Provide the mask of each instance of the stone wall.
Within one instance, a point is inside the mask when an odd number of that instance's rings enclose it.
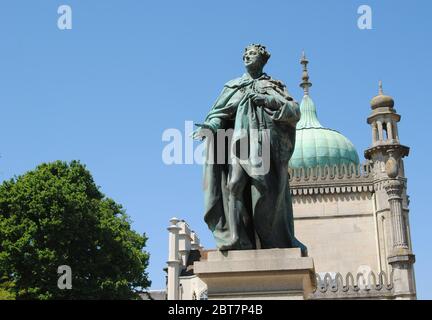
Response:
[[[386,251],[380,244],[379,237],[379,226],[377,222],[375,192],[371,167],[367,165],[360,166],[312,168],[306,171],[302,170],[290,170],[290,186],[292,195],[296,237],[308,247],[308,255],[314,258],[316,271],[320,273],[335,272],[356,274],[362,270],[382,271],[381,251]]]
[[[308,247],[308,255],[314,257],[316,272],[339,272],[344,273],[357,272],[360,267],[368,266],[371,270],[379,271],[377,241],[372,202],[372,195],[369,191],[360,193],[344,193],[329,195],[319,195],[294,196],[293,201],[296,237]]]

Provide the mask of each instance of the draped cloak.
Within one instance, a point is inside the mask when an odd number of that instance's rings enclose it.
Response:
[[[300,247],[306,255],[306,247],[295,238],[292,205],[289,187],[288,162],[293,152],[295,143],[296,125],[300,118],[299,106],[288,93],[284,84],[264,74],[259,79],[252,79],[247,73],[241,77],[227,82],[203,123],[215,133],[219,129],[234,129],[229,147],[225,147],[226,156],[223,163],[217,163],[216,158],[209,162],[210,158],[223,150],[217,143],[210,144],[211,139],[207,139],[207,157],[203,167],[204,173],[203,185],[205,197],[205,214],[204,219],[214,236],[217,246],[220,247],[229,243],[234,228],[238,228],[240,247],[235,249],[276,248],[287,248]],[[249,179],[241,199],[242,209],[242,218],[238,226],[229,225],[228,210],[229,191],[228,186],[230,165],[227,160],[239,155],[233,145],[245,138],[250,138],[248,153],[250,160],[241,164]],[[262,157],[261,162],[267,161],[268,172],[257,172],[254,168],[260,152],[264,153],[266,142],[269,147],[270,158]],[[250,96],[255,93],[266,96],[267,107],[255,106]],[[258,133],[256,138],[251,137],[253,131]],[[261,167],[267,167],[262,163],[258,163]],[[215,153],[211,156],[210,149]]]

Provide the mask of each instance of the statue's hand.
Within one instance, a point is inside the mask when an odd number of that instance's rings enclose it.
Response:
[[[253,93],[250,97],[255,105],[257,106],[266,107],[267,105],[267,97],[265,95],[261,94]]]
[[[196,129],[191,135],[192,139],[197,140],[203,140],[205,137],[204,133],[203,135],[203,130],[200,128]]]
[[[267,108],[273,110],[279,110],[282,105],[275,100],[273,96],[269,95],[259,94],[254,93],[250,95],[250,97],[255,105],[258,106]]]
[[[205,124],[196,124],[199,128],[194,131],[191,136],[194,139],[198,140],[202,140],[208,136],[209,132],[213,132],[212,128],[209,125]]]

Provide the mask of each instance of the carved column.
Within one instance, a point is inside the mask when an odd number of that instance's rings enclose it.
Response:
[[[170,221],[171,225],[167,228],[169,232],[169,257],[167,262],[168,266],[168,273],[167,296],[168,300],[179,300],[179,279],[180,263],[181,265],[179,254],[179,242],[178,235],[181,228],[177,225],[179,221],[177,218],[172,218]]]
[[[378,124],[374,123],[372,125],[372,145],[375,145],[377,141],[377,125]]]
[[[407,238],[405,222],[402,209],[402,196],[403,186],[402,182],[397,179],[392,179],[387,181],[385,188],[387,192],[390,208],[392,225],[393,243],[393,250],[397,251],[400,249],[408,249],[408,242]]]
[[[387,128],[387,132],[388,140],[390,141],[394,139],[393,132],[393,128],[392,121],[388,121],[386,126]]]
[[[415,261],[415,257],[409,248],[408,241],[407,229],[402,206],[402,195],[404,184],[402,180],[398,179],[398,162],[395,157],[398,159],[397,152],[394,156],[394,150],[389,150],[389,158],[386,164],[386,171],[389,178],[384,187],[388,195],[388,199],[389,203],[392,229],[392,252],[388,258],[388,262],[392,266],[393,278],[394,292],[396,299],[416,299],[416,291],[413,265]]]
[[[186,222],[183,221],[178,223],[178,225],[180,229],[178,237],[179,240],[178,249],[181,261],[181,269],[183,270],[187,265],[187,261],[191,248],[191,232],[188,225],[187,226]]]
[[[378,133],[378,139],[379,141],[383,141],[384,140],[383,137],[383,126],[381,121],[379,120],[377,121]]]
[[[396,122],[395,124],[394,127],[394,139],[398,141],[399,141],[398,127]]]

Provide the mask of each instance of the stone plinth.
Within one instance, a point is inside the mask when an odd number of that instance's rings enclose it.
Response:
[[[313,291],[316,283],[313,259],[309,257],[302,257],[300,249],[294,248],[292,249],[277,249],[230,251],[223,253],[219,251],[209,252],[207,259],[194,263],[194,273],[207,285],[208,293],[208,299],[296,299],[302,300],[308,297]]]

